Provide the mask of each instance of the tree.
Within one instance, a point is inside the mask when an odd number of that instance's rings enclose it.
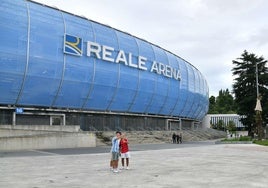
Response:
[[[213,96],[212,95],[209,99],[209,108],[208,113],[211,114],[217,114],[218,112],[216,109],[216,98]]]
[[[223,114],[221,113],[227,114],[236,113],[233,111],[236,111],[234,103],[234,101],[233,97],[230,93],[228,89],[224,90],[221,90],[219,91],[219,95],[216,100],[217,102],[218,109],[219,113]]]
[[[230,132],[228,133],[235,134],[236,130],[236,126],[234,121],[229,121],[226,127],[226,129]]]
[[[212,96],[209,98],[209,114],[231,114],[236,113],[236,108],[235,103],[233,97],[229,91],[228,89],[224,90],[220,90],[219,92],[219,96],[216,97]]]
[[[233,76],[235,76],[233,87],[233,91],[235,95],[235,101],[237,105],[237,111],[239,115],[243,115],[246,116],[240,120],[246,127],[249,132],[249,135],[252,135],[255,128],[256,128],[255,117],[255,113],[254,109],[255,109],[257,95],[256,92],[257,83],[256,85],[256,66],[258,66],[258,76],[260,85],[266,85],[268,80],[268,74],[266,66],[267,61],[263,57],[259,57],[252,53],[249,53],[245,50],[240,57],[233,61],[234,67],[232,70]],[[268,92],[266,88],[259,87],[260,93],[266,100],[268,96]],[[267,101],[262,100],[263,111],[263,115],[266,116],[268,111],[267,106]],[[265,119],[267,118],[262,118]]]
[[[216,125],[217,129],[220,130],[224,131],[225,129],[225,125],[223,120],[219,120]]]

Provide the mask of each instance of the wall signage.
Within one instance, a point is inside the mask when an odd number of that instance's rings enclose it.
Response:
[[[154,61],[151,63],[150,67],[147,66],[148,60],[146,57],[140,56],[136,56],[131,53],[127,53],[120,49],[116,49],[110,46],[102,45],[98,43],[90,41],[87,41],[86,44],[87,49],[86,50],[86,56],[91,57],[105,61],[117,64],[122,64],[126,66],[144,71],[148,71],[154,73],[170,78],[177,80],[181,80],[181,75],[179,70],[169,65]],[[65,34],[64,41],[64,53],[73,55],[82,56],[82,40],[81,38]]]

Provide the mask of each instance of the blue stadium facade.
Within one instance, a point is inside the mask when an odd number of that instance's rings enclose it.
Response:
[[[14,113],[17,108],[17,123],[25,124],[30,122],[46,124],[46,117],[56,114],[64,114],[64,124],[78,124],[86,130],[90,130],[90,126],[95,126],[94,130],[99,129],[97,125],[104,121],[105,126],[117,128],[124,123],[124,127],[133,126],[137,121],[145,127],[151,124],[160,124],[167,119],[180,119],[196,121],[201,121],[208,111],[208,86],[204,77],[197,68],[178,56],[160,47],[141,39],[103,24],[34,2],[25,0],[0,0],[0,34],[1,38],[0,53],[0,108],[0,124],[7,124],[14,123]],[[151,118],[152,123],[144,122],[145,118]],[[33,120],[39,115],[41,120]],[[154,122],[154,118],[158,119],[158,123]]]

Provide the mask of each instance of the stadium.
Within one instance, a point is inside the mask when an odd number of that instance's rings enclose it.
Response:
[[[0,48],[0,125],[61,125],[66,126],[79,125],[81,129],[86,131],[105,130],[159,130],[174,129],[199,125],[207,112],[209,103],[208,98],[209,93],[206,79],[197,68],[179,56],[145,40],[103,24],[51,7],[27,0],[2,0],[0,10],[1,43]]]

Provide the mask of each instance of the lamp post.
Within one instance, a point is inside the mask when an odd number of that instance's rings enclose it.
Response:
[[[261,140],[263,136],[262,123],[262,119],[261,115],[262,109],[261,104],[260,100],[261,102],[261,96],[259,95],[259,91],[258,74],[258,63],[256,63],[256,91],[257,95],[255,111],[256,111],[256,123],[257,127],[258,139]]]
[[[259,89],[258,76],[258,64],[256,61],[256,88],[257,100],[259,96]]]

